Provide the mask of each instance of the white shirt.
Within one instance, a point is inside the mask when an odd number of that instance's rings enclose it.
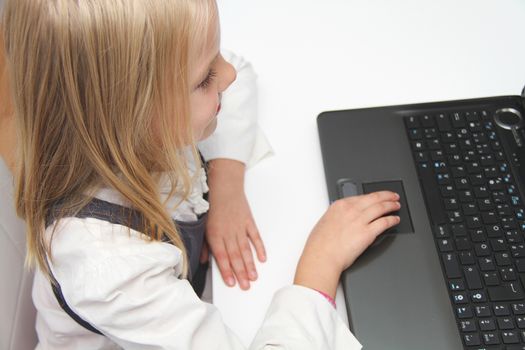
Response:
[[[92,218],[65,218],[57,225],[52,244],[53,261],[50,268],[61,286],[64,297],[71,309],[105,335],[101,336],[84,329],[66,314],[58,304],[48,281],[40,271],[36,271],[33,289],[33,300],[38,312],[36,326],[40,342],[37,349],[179,349],[245,349],[236,335],[224,324],[218,311],[214,306],[199,300],[187,280],[180,279],[182,260],[181,250],[171,244],[160,242],[148,242],[142,234],[123,226]],[[360,345],[328,301],[317,292],[300,286],[288,286],[276,293],[263,323],[249,349],[361,349]],[[251,103],[255,98],[255,75],[250,65],[243,60],[230,56],[238,71],[238,79],[223,97],[223,109],[216,134],[200,146],[205,158],[229,158],[252,164],[269,153],[270,149],[256,125],[256,107]],[[119,193],[110,189],[104,189],[96,194],[103,200],[126,205],[125,201]],[[174,218],[181,214],[178,209],[170,213]],[[50,235],[53,225],[45,231]],[[224,145],[233,143],[235,147]]]

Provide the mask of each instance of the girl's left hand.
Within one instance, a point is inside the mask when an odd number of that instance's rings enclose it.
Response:
[[[210,208],[208,218],[206,236],[211,252],[216,260],[223,279],[228,286],[234,286],[237,279],[241,289],[246,290],[250,288],[250,281],[254,281],[258,278],[251,247],[253,245],[259,261],[263,263],[266,259],[265,248],[254,220],[244,191],[244,175],[245,167],[243,163],[237,161],[224,159],[217,159],[209,162],[208,182],[210,190],[209,195]]]

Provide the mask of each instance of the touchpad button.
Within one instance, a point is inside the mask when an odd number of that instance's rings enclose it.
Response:
[[[388,190],[399,194],[401,207],[399,211],[391,213],[394,215],[400,216],[400,224],[384,232],[387,234],[408,233],[414,233],[408,205],[402,181],[385,181],[381,182],[362,183],[363,193],[369,193]]]

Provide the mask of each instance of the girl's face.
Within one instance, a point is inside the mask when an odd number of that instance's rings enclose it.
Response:
[[[191,114],[191,121],[195,140],[200,141],[210,136],[216,128],[217,122],[217,115],[221,107],[221,96],[223,91],[227,89],[236,78],[236,72],[233,66],[225,60],[220,53],[219,46],[220,37],[218,25],[210,25],[211,34],[209,37],[214,39],[207,44],[203,54],[199,58],[195,66],[195,70],[190,72],[191,90],[190,98]]]

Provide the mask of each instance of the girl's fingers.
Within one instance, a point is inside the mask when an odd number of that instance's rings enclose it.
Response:
[[[240,248],[235,237],[233,237],[225,242],[227,251],[232,268],[236,278],[240,285],[241,289],[246,290],[250,288],[248,276],[246,269],[241,252]]]
[[[223,240],[221,238],[216,240],[210,240],[209,244],[210,244],[214,256],[218,266],[219,270],[224,281],[228,286],[233,287],[235,284],[235,280],[232,269],[230,264],[230,260]]]
[[[370,206],[383,201],[396,201],[400,198],[398,194],[390,191],[380,191],[362,195],[356,196],[345,199],[354,204],[355,208],[359,210],[363,210]]]
[[[244,236],[240,236],[242,237],[238,237],[238,243],[241,250],[242,257],[246,268],[249,280],[254,281],[257,279],[257,275],[256,268],[254,263],[253,256],[251,248],[248,237]]]
[[[398,216],[394,216],[390,215],[392,216],[384,216],[372,222],[368,225],[369,231],[375,236],[377,236],[385,231],[390,228],[400,223],[400,217]]]
[[[365,209],[362,213],[361,217],[364,223],[368,224],[369,223],[387,214],[400,209],[400,203],[396,201],[384,201],[372,205]]]
[[[259,261],[261,262],[265,262],[266,260],[266,252],[264,244],[261,238],[258,230],[254,223],[253,225],[248,225],[248,227],[247,232],[250,240],[254,247]]]

